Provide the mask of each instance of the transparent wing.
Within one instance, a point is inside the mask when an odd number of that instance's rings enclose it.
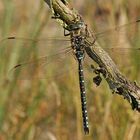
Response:
[[[140,78],[140,39],[139,41],[140,35],[140,20],[135,20],[137,21],[133,21],[124,25],[114,27],[108,30],[107,30],[97,33],[94,34],[96,40],[103,49],[108,53],[115,63],[119,69],[125,73],[127,77],[131,76],[135,79],[139,80]],[[92,47],[99,47],[94,44]],[[91,38],[90,39],[91,41]]]
[[[27,60],[27,62],[25,62],[19,63],[9,70],[8,77],[13,78],[15,77],[21,80],[39,79],[45,79],[56,78],[62,76],[62,75],[67,73],[69,70],[74,69],[70,67],[69,63],[73,62],[74,59],[73,59],[71,51],[72,51],[71,48],[68,48],[63,50],[62,51],[55,54],[49,55],[50,56],[45,56],[40,58],[31,60]]]
[[[139,64],[140,54],[140,40],[139,42],[140,34],[140,20],[136,20],[123,25],[117,26],[107,30],[97,33],[94,34],[96,40],[104,50],[108,52],[113,60],[117,60],[120,63],[123,59],[126,61],[131,59],[131,60],[135,59],[137,60],[137,64]],[[97,47],[96,45],[93,47]]]
[[[14,61],[12,59],[12,64],[10,64],[10,68],[8,72],[8,77],[15,77],[19,79],[24,79],[43,78],[54,77],[64,73],[64,71],[68,71],[69,67],[66,67],[66,66],[68,62],[69,61],[73,60],[69,39],[61,37],[57,38],[37,39],[24,38],[20,37],[16,37],[12,36],[14,37],[10,37],[2,39],[0,45],[0,49],[3,55],[9,57],[10,55],[10,59],[15,58]]]
[[[25,37],[26,38],[22,37],[18,37],[13,36],[9,37],[8,37],[1,39],[0,43],[1,47],[0,46],[1,51],[3,49],[6,51],[4,52],[19,53],[19,51],[25,52],[26,54],[26,52],[31,53],[29,52],[34,52],[38,53],[38,55],[42,56],[54,53],[64,48],[65,47],[70,46],[70,42],[69,38],[59,37],[55,38],[49,37],[42,39],[44,38],[40,39],[37,39]]]
[[[133,47],[131,48],[131,44],[132,45],[137,41],[139,40],[140,34],[140,20],[135,20],[137,21],[133,21],[123,25],[117,26],[107,30],[97,33],[94,34],[94,35],[99,43],[100,43],[103,48],[107,48],[110,49],[115,48],[116,50],[116,48],[120,49],[122,48],[124,52],[125,50],[126,49],[133,48],[136,49],[136,47]],[[140,47],[137,47],[139,51],[139,49]]]
[[[122,25],[116,26],[112,28],[106,30],[96,33],[95,34],[96,37],[99,38],[103,37],[107,37],[108,34],[110,36],[111,34],[111,36],[115,33],[119,34],[118,33],[118,32],[122,32],[121,33],[125,31],[125,30],[134,31],[135,31],[138,26],[140,26],[140,19],[137,20],[133,21],[132,21],[128,23]]]

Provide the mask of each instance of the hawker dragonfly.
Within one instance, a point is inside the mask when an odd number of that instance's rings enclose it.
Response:
[[[20,60],[24,60],[24,61],[17,64],[11,69],[10,68],[10,72],[13,76],[17,76],[20,79],[24,80],[36,78],[45,78],[45,79],[49,78],[50,74],[49,70],[52,66],[56,71],[56,72],[55,76],[60,75],[65,72],[67,71],[68,67],[69,66],[67,61],[66,60],[70,59],[70,55],[73,55],[76,60],[78,64],[79,79],[81,98],[82,111],[83,121],[83,125],[85,133],[89,133],[88,119],[86,105],[86,95],[84,83],[83,65],[82,63],[87,56],[85,54],[84,48],[85,46],[85,41],[87,36],[75,35],[75,30],[79,30],[84,25],[81,21],[75,25],[70,27],[69,31],[71,36],[59,38],[34,39],[27,38],[21,37],[17,37],[13,36],[5,38],[1,40],[1,43],[10,42],[10,46],[12,41],[17,42],[18,42],[20,47],[23,48],[18,52],[22,51],[22,55],[18,56]],[[98,33],[91,33],[94,35],[89,37],[90,38],[86,43],[89,43],[92,48],[98,47],[95,44],[96,41],[100,43],[104,48],[105,50],[115,52],[116,55],[119,52],[123,55],[130,50],[136,54],[139,53],[138,56],[140,53],[140,48],[139,46],[135,47],[127,45],[125,44],[133,44],[134,40],[136,36],[135,36],[138,32],[140,20],[136,20],[127,24],[118,26],[114,28]],[[57,47],[54,47],[49,44],[54,43],[55,43]],[[64,63],[66,63],[66,70],[64,67]],[[38,58],[38,55],[44,56],[39,58]],[[107,45],[111,43],[111,46]],[[63,48],[62,46],[67,46]],[[88,41],[90,40],[91,42]],[[54,49],[53,51],[51,50]]]

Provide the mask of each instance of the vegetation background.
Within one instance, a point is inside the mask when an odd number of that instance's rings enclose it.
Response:
[[[27,72],[29,71],[29,76],[23,73],[19,73],[12,77],[7,76],[9,71],[14,65],[18,64],[21,60],[25,61],[26,59],[37,58],[43,56],[49,52],[55,47],[55,52],[60,47],[61,49],[62,43],[56,43],[56,40],[50,42],[54,46],[50,46],[47,42],[37,44],[26,40],[19,40],[11,41],[5,40],[0,42],[0,140],[80,140],[84,139],[89,140],[140,140],[140,114],[137,112],[132,110],[128,102],[118,95],[112,95],[107,84],[103,79],[101,86],[97,87],[92,83],[93,74],[89,67],[86,71],[86,86],[88,105],[88,111],[90,127],[90,134],[85,136],[82,129],[82,123],[80,102],[79,87],[77,73],[73,69],[77,65],[73,62],[76,61],[71,57],[63,64],[59,63],[57,56],[52,66],[50,64],[47,71],[51,76],[47,79],[43,70],[44,78],[45,79],[33,78],[32,75],[38,75],[36,69],[29,70],[30,66],[26,68]],[[48,36],[54,37],[63,36],[63,29],[55,20],[51,19],[51,13],[48,7],[43,0],[36,1],[32,0],[16,1],[18,0],[0,0],[0,37],[1,39],[8,36],[17,36],[29,38],[45,38]],[[92,30],[99,32],[111,27],[114,25],[123,24],[140,18],[140,4],[139,0],[76,0],[70,0],[70,2],[73,6],[83,17]],[[113,59],[117,62],[122,73],[131,80],[140,82],[140,56],[138,51],[131,53],[127,50],[116,53],[114,50]],[[135,27],[135,32],[129,31],[133,35],[131,43],[123,34],[123,44],[118,43],[120,41],[117,37],[117,42],[119,45],[113,45],[116,47],[118,46],[123,48],[126,44],[130,47],[140,47],[140,25]],[[102,44],[108,44],[112,47],[111,41],[115,39],[113,38],[108,42],[104,41],[104,38]],[[63,74],[64,67],[72,69]],[[21,75],[24,80],[17,80]],[[113,35],[109,33],[105,36]],[[56,76],[58,72],[61,76]],[[29,78],[30,74],[32,78],[28,79],[25,77]],[[27,50],[25,46],[29,46]],[[41,52],[37,52],[39,48]]]

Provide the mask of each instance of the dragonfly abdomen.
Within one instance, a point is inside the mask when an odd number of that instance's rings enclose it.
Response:
[[[84,77],[83,68],[81,59],[79,59],[78,62],[79,78],[80,89],[81,99],[81,104],[82,110],[83,124],[84,130],[87,135],[89,132],[88,120],[87,109],[86,104],[87,106],[86,97],[85,84]]]

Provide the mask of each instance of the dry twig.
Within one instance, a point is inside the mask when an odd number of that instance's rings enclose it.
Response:
[[[97,76],[94,78],[94,82],[98,85],[100,84],[101,80],[100,74],[102,74],[104,78],[107,82],[109,86],[112,91],[112,93],[116,93],[123,96],[124,98],[128,100],[132,107],[132,109],[135,109],[140,112],[140,88],[137,84],[136,82],[132,82],[122,75],[113,61],[105,51],[100,47],[96,41],[92,45],[87,41],[85,41],[86,46],[85,48],[86,52],[91,59],[97,63],[99,67],[98,69],[93,67],[94,71]],[[55,18],[56,19],[63,25],[65,24],[66,25],[65,28],[68,29],[72,24],[76,24],[80,22],[84,22],[84,20],[82,18],[69,4],[66,0],[46,0],[44,1],[48,4],[52,11]],[[88,29],[85,23],[84,23],[84,27],[80,29],[82,30],[81,33],[86,35]],[[93,47],[95,43],[97,47]]]

